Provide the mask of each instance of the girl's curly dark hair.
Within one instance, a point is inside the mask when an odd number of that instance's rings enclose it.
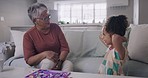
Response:
[[[117,34],[121,36],[124,36],[126,31],[127,26],[128,28],[128,24],[127,17],[124,15],[119,15],[117,16],[113,16],[107,19],[107,20],[106,24],[105,22],[106,30],[108,33]]]

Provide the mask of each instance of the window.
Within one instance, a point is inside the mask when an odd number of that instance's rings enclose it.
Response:
[[[82,5],[80,4],[74,4],[72,5],[71,6],[71,19],[70,23],[81,23],[82,22],[81,18],[82,20],[82,10],[81,12],[82,8]]]
[[[83,13],[83,22],[86,23],[93,23],[93,18],[94,20],[93,14],[94,16],[94,9],[93,11],[94,6],[93,8],[94,5],[92,4],[84,4],[83,7],[83,11],[82,9]]]
[[[58,20],[63,22],[66,23],[76,24],[79,23],[102,23],[106,18],[106,3],[85,3],[81,4],[75,3],[72,4],[72,3],[68,4],[59,4],[58,7]]]
[[[106,14],[107,16],[106,12],[107,14],[106,9],[106,4],[105,3],[101,3],[99,4],[95,4],[95,23],[102,22],[106,19]]]
[[[58,17],[59,21],[71,22],[70,21],[70,17],[71,19],[70,14],[70,5],[59,5],[58,9],[59,13],[58,11]]]

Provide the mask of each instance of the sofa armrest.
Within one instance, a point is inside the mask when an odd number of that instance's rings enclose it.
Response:
[[[2,49],[2,52],[4,61],[8,60],[10,57],[14,56],[15,48],[14,42],[4,42],[2,46],[1,45]]]

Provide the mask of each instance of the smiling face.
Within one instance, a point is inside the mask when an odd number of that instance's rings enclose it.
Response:
[[[37,25],[39,29],[44,30],[49,28],[50,26],[50,15],[47,10],[44,10],[39,17],[40,18],[36,18],[36,25]]]
[[[102,38],[105,44],[107,45],[111,45],[112,43],[112,41],[111,34],[110,34],[107,32],[106,31],[104,26],[102,30],[103,31],[102,36]]]

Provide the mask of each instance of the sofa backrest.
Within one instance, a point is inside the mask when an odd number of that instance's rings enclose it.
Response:
[[[70,48],[70,52],[68,56],[68,59],[73,60],[78,59],[76,58],[87,57],[103,57],[107,48],[100,40],[99,37],[99,35],[101,31],[101,26],[100,28],[94,29],[92,28],[88,29],[84,28],[83,30],[83,28],[78,30],[79,29],[70,29],[66,30],[68,29],[63,30],[63,32],[65,35],[65,36]],[[23,44],[22,38],[23,40],[23,34],[25,33],[24,31],[12,30],[11,31],[11,32],[13,39],[12,39],[15,43],[16,47],[14,56],[17,57],[23,57],[24,53],[23,55],[23,47],[22,42]],[[128,36],[128,33],[127,34]]]
[[[94,57],[103,57],[107,48],[104,44],[100,41],[99,36],[101,32],[101,30],[86,30],[88,31],[84,31],[83,40],[83,45],[82,52],[81,56],[84,57],[91,57],[89,56]]]
[[[106,49],[106,46],[101,42],[99,38],[99,33],[100,35],[101,30],[65,30],[63,31],[64,33],[70,48],[70,52],[68,58],[68,59],[73,60],[78,59],[76,58],[89,57],[103,57],[105,53]]]
[[[77,58],[78,56],[79,58],[82,51],[82,46],[83,40],[82,42],[83,38],[83,31],[76,31],[66,30],[68,31],[63,31],[65,35],[67,41],[70,49],[70,53],[68,58],[74,59],[76,57]]]
[[[104,51],[105,49],[101,42],[100,40],[99,42],[99,36],[100,30],[98,30],[91,28],[90,29],[86,28],[82,28],[78,30],[79,29],[72,28],[70,29],[67,30],[67,29],[62,30],[65,35],[65,36],[70,48],[70,53],[68,57],[73,58],[83,57],[94,56],[94,57],[99,56],[103,56],[105,51]],[[23,51],[23,44],[22,46],[23,40],[22,42],[23,36],[25,32],[24,29],[22,32],[20,28],[17,28],[20,30],[13,29],[15,30],[11,30],[11,36],[12,34],[11,41],[15,43],[16,48],[15,49],[14,57],[19,58],[17,57],[22,57],[24,56]]]

